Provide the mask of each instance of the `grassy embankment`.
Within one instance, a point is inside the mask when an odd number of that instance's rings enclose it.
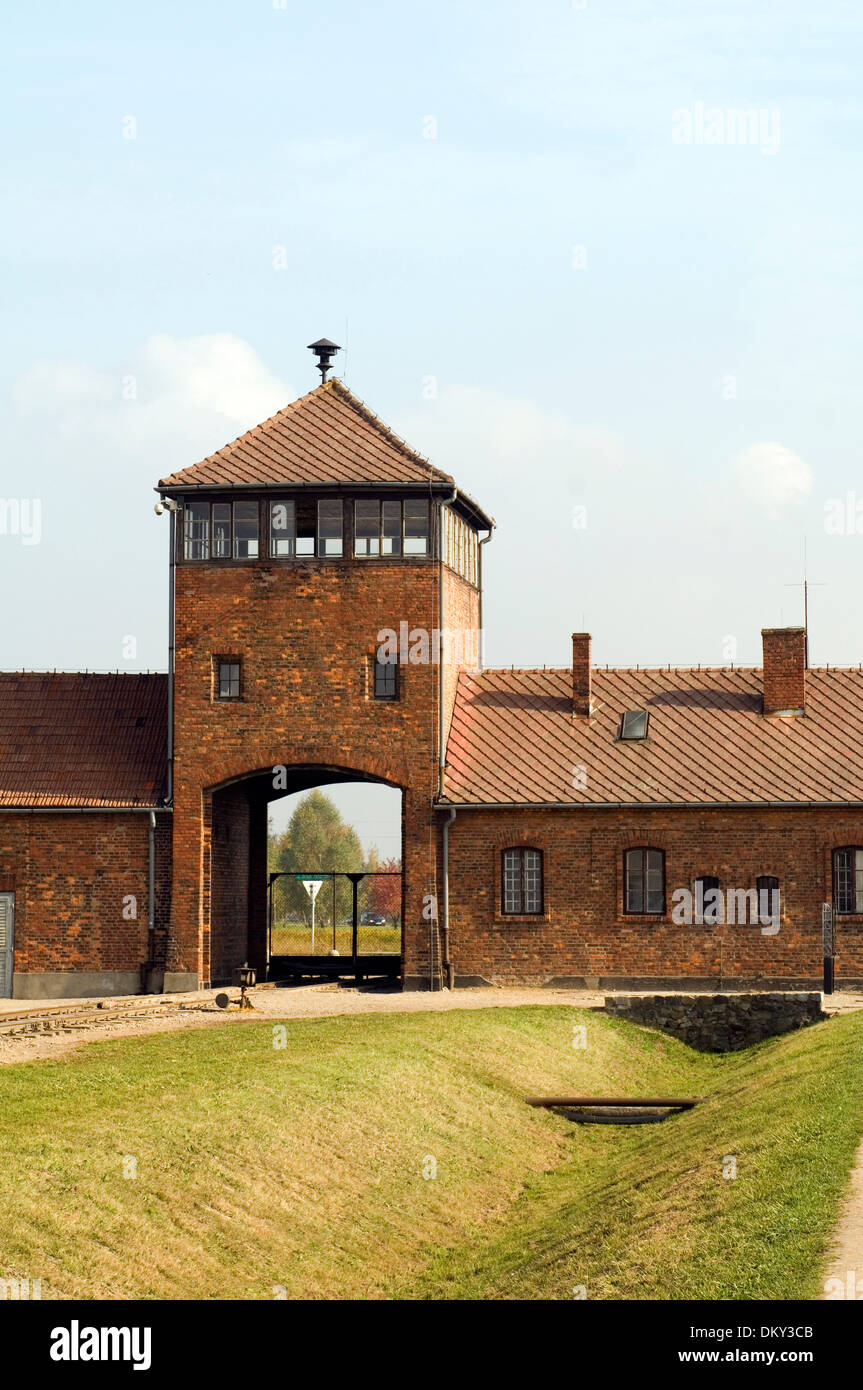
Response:
[[[273,1048],[273,1025],[258,1022],[87,1045],[67,1058],[0,1067],[0,1277],[42,1278],[43,1297],[270,1298],[281,1285],[289,1297],[568,1298],[582,1285],[589,1299],[818,1297],[824,1248],[863,1129],[863,1014],[848,1016],[725,1058],[696,1054],[675,1040],[591,1013],[539,1006],[454,1013],[349,1017],[287,1024],[287,1047]],[[639,1127],[580,1126],[523,1104],[523,1095],[562,1089],[591,1094],[671,1093],[709,1097],[707,1102],[660,1125]],[[576,1024],[586,1024],[587,1048],[572,1047]],[[737,1179],[722,1177],[726,1155],[736,1156]]]

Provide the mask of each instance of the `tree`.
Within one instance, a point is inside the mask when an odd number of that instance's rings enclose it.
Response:
[[[401,919],[402,895],[401,863],[399,859],[391,858],[381,862],[378,867],[379,876],[368,879],[369,889],[369,910],[387,916],[393,925],[397,925]]]
[[[332,799],[319,789],[314,789],[301,798],[281,836],[271,836],[269,843],[269,871],[289,874],[361,871],[364,865],[362,845],[354,828],[344,822]],[[351,885],[346,879],[336,879],[335,892],[328,882],[321,890],[318,902],[318,922],[332,924],[333,909],[340,923],[351,913]],[[311,917],[310,900],[300,881],[280,880],[280,899],[286,911],[300,915],[307,923]]]
[[[285,831],[271,841],[270,870],[288,872],[361,871],[364,857],[360,840],[354,828],[345,823],[331,798],[318,788],[304,795],[296,807]]]

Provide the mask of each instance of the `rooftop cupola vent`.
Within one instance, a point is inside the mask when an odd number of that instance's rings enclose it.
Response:
[[[331,367],[331,357],[340,350],[340,346],[328,339],[322,338],[307,346],[316,354],[318,360],[317,365],[321,375],[322,383],[326,382],[328,373]]]

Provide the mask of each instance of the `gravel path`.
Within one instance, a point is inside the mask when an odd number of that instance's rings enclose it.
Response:
[[[283,988],[262,988],[253,992],[254,1012],[225,1011],[215,1005],[216,990],[170,996],[171,1002],[183,1007],[178,1013],[132,1018],[112,1017],[112,1009],[119,1001],[106,1001],[104,1010],[93,1011],[93,1022],[70,1025],[67,1032],[0,1035],[0,1065],[61,1056],[92,1040],[139,1036],[198,1027],[229,1026],[253,1021],[307,1019],[367,1013],[411,1013],[528,1005],[601,1008],[605,997],[602,993],[573,990],[483,988],[436,992],[404,992],[391,986],[344,987],[329,982]],[[91,1004],[95,1001],[3,1001],[8,1006],[0,1011],[0,1023],[14,1013],[60,1005],[67,1008],[76,1002]],[[226,991],[232,1000],[237,997],[236,989]]]
[[[830,1262],[825,1275],[823,1299],[863,1299],[863,1144],[858,1151],[840,1212],[839,1220],[830,1244]]]

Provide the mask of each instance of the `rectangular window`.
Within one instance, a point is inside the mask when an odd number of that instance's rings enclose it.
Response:
[[[444,563],[472,584],[477,585],[478,569],[478,539],[475,530],[450,508],[446,506],[443,510],[442,531],[442,556]]]
[[[382,523],[381,554],[397,556],[402,553],[402,520],[401,503],[397,501],[383,501],[382,506]]]
[[[399,698],[398,683],[398,666],[395,661],[383,661],[374,659],[374,698],[379,700],[394,701]]]
[[[836,912],[850,914],[863,913],[863,849],[852,847],[845,847],[834,851],[834,905]]]
[[[354,554],[358,557],[376,556],[380,554],[380,503],[375,500],[358,499],[355,503],[354,514]]]
[[[295,513],[295,505],[293,501],[281,501],[270,503],[270,556],[274,558],[293,558],[295,554],[296,524]]]
[[[259,558],[259,505],[257,501],[234,501],[233,506],[233,517],[234,535],[233,554],[235,559],[250,559]],[[214,538],[215,536],[215,518],[216,504],[214,504]]]
[[[406,500],[404,504],[404,555],[424,555],[429,553],[429,504],[427,500],[416,501]]]
[[[502,856],[502,910],[505,915],[540,915],[543,910],[543,873],[542,852],[532,848],[514,848],[504,850]]]
[[[297,558],[314,557],[316,553],[317,533],[317,509],[314,499],[299,499],[296,504],[296,527],[295,554]]]
[[[234,659],[227,660],[219,658],[216,662],[216,698],[220,700],[239,700],[241,696],[241,661]]]
[[[209,560],[209,539],[210,505],[206,502],[193,502],[186,505],[184,509],[184,556],[186,560]]]
[[[231,555],[231,503],[213,503],[212,508],[212,538],[211,559],[229,559]]]
[[[662,914],[665,909],[665,868],[663,851],[643,848],[627,850],[624,857],[624,900],[625,912],[629,914]]]
[[[257,501],[238,501],[236,502],[196,502],[187,504],[184,509],[184,557],[188,560],[220,560],[257,558],[259,553],[259,509]]]
[[[318,545],[317,552],[320,557],[337,557],[343,555],[343,502],[339,500],[320,500],[318,504]]]

